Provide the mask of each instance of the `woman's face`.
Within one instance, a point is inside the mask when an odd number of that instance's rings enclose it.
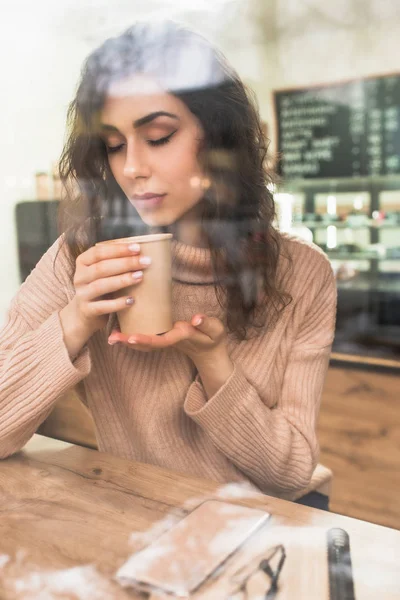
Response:
[[[204,180],[198,160],[198,151],[202,136],[202,130],[197,120],[182,101],[161,89],[155,82],[144,77],[137,76],[133,79],[126,80],[113,85],[109,92],[100,115],[101,135],[107,149],[109,166],[117,182],[144,222],[150,226],[168,225],[176,222],[185,215],[196,213],[196,207],[204,193],[203,184]]]

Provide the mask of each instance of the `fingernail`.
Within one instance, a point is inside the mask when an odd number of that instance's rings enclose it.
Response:
[[[142,265],[146,265],[146,266],[150,265],[152,261],[151,257],[146,256],[139,258],[139,263]]]
[[[132,344],[136,344],[138,342],[133,338],[128,338],[128,343]]]
[[[128,247],[128,249],[134,252],[140,252],[140,245],[136,243],[132,244],[131,243]]]
[[[197,326],[201,324],[202,322],[202,318],[198,318],[194,320],[194,325]]]
[[[132,275],[133,279],[137,280],[142,278],[143,274],[143,272],[141,271],[136,271],[132,273]]]
[[[114,345],[118,343],[116,340],[112,340],[110,341],[109,339],[108,344],[110,345]]]
[[[127,297],[125,301],[126,304],[129,305],[133,305],[134,301],[134,298],[132,297]]]

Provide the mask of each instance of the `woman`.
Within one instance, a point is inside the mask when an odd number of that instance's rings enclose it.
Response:
[[[87,58],[74,102],[69,109],[70,134],[61,158],[61,174],[66,190],[63,235],[45,255],[14,297],[2,335],[0,457],[6,457],[21,448],[51,411],[58,396],[74,386],[93,416],[99,450],[222,482],[247,481],[264,492],[294,500],[309,483],[319,456],[315,428],[334,333],[336,298],[334,278],[327,258],[317,247],[274,230],[274,200],[267,186],[271,179],[265,168],[266,146],[256,106],[235,72],[203,38],[172,23],[135,25],[118,37],[108,40]],[[107,209],[119,202],[133,207],[136,221],[121,235],[170,231],[173,235],[173,272],[174,328],[162,337],[137,335],[126,338],[115,328],[115,311],[135,302],[133,297],[114,300],[111,293],[145,277],[150,266],[138,247],[121,244],[94,246],[99,240],[117,236],[107,231]]]

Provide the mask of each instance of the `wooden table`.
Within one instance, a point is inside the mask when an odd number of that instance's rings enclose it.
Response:
[[[117,570],[131,554],[166,527],[166,520],[177,521],[196,505],[210,497],[229,497],[231,502],[260,507],[273,514],[267,525],[260,533],[266,551],[278,542],[285,545],[287,558],[281,577],[277,600],[323,600],[328,598],[328,581],[326,551],[326,531],[331,527],[343,527],[350,534],[356,599],[400,599],[400,531],[313,509],[271,497],[242,491],[203,480],[182,476],[159,468],[122,459],[41,436],[35,435],[20,453],[0,462],[0,596],[2,600],[69,598],[88,600],[119,600],[139,597],[130,590],[123,590],[113,579]],[[223,600],[223,595],[215,593],[208,598]]]

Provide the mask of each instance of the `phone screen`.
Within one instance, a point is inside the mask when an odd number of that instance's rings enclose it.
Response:
[[[179,597],[185,597],[196,589],[271,516],[263,510],[241,506],[218,500],[207,500],[195,509],[188,515],[144,549],[133,555],[118,571],[116,578],[122,586],[132,586],[145,591],[156,588],[174,594]]]

